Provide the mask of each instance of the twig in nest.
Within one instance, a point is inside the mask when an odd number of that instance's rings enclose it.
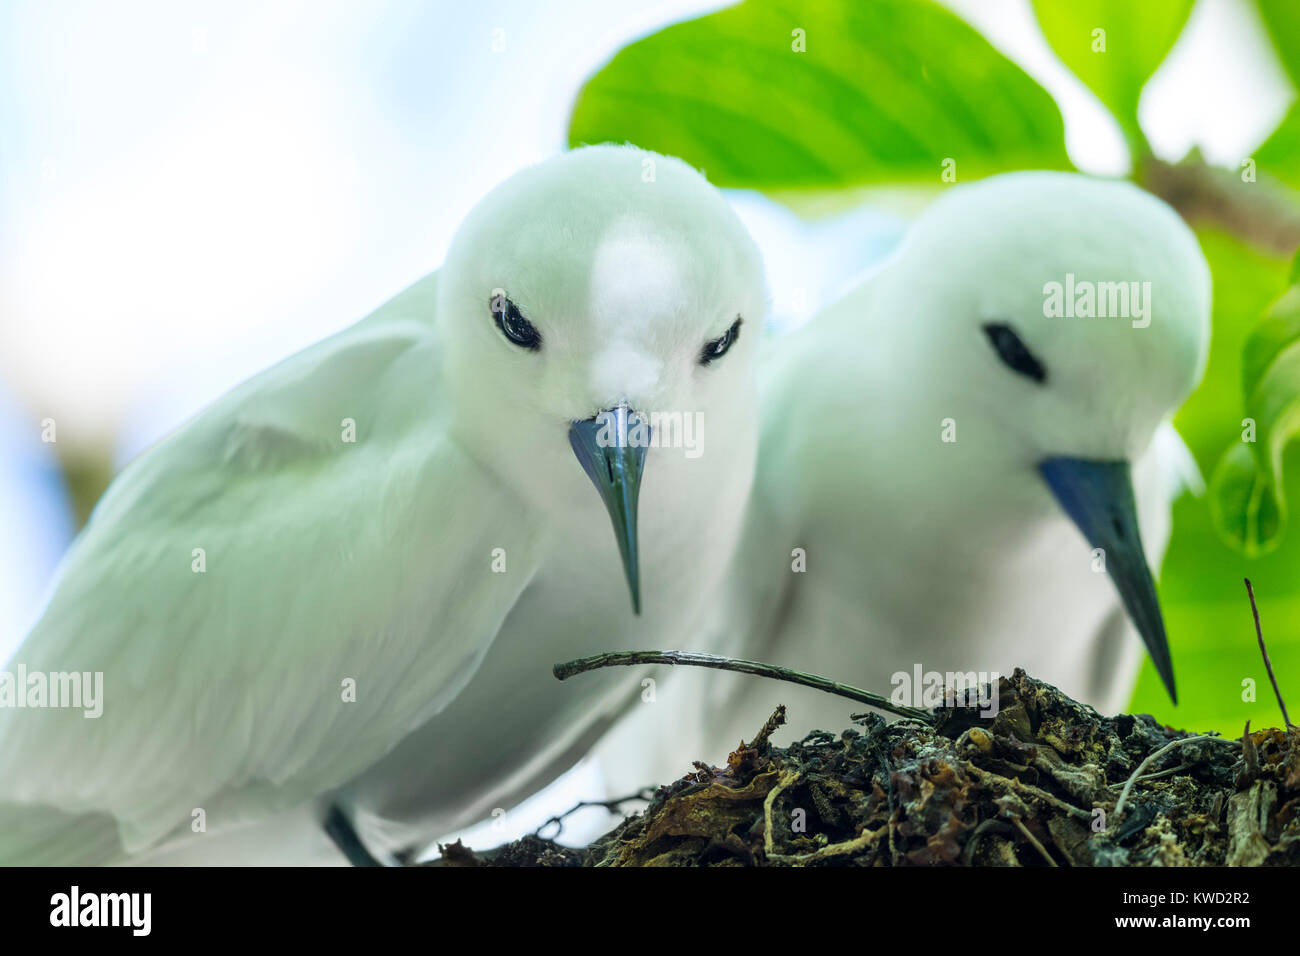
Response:
[[[687,665],[734,671],[794,683],[851,699],[875,708],[919,721],[931,727],[935,719],[931,713],[921,709],[895,704],[887,698],[815,675],[807,674],[773,665],[696,652],[648,650],[606,653],[555,665],[552,670],[556,678],[562,681],[581,673],[611,666],[633,666],[647,664]]]
[[[1250,721],[1247,719],[1241,742],[1242,746],[1243,769],[1241,773],[1241,779],[1245,781],[1254,781],[1259,775],[1259,769],[1258,750],[1250,734]]]
[[[1281,710],[1285,726],[1289,728],[1293,726],[1288,714],[1263,638],[1259,615],[1250,579],[1244,578],[1245,585],[1251,605],[1259,645],[1265,666]]]
[[[579,810],[590,807],[601,807],[612,813],[620,811],[622,804],[634,801],[642,801],[648,803],[652,800],[656,787],[645,787],[633,794],[604,801],[581,801],[562,814],[552,817],[539,826],[534,832],[534,836],[544,839],[554,840],[558,838],[563,831],[564,820]],[[552,824],[556,825],[556,832],[550,837],[542,837],[542,831]]]
[[[1004,777],[992,771],[985,770],[964,759],[959,765],[970,775],[1005,794],[1010,793],[1020,796],[1028,796],[1046,803],[1081,820],[1091,821],[1092,815],[1090,811],[1074,806],[1035,786],[1027,784],[1015,777]]]
[[[772,858],[781,856],[776,850],[773,835],[772,812],[776,797],[783,791],[794,785],[802,778],[802,774],[798,772],[787,772],[782,774],[778,781],[769,792],[765,798],[763,810],[764,828],[764,845],[765,853]]]
[[[870,832],[865,826],[857,836],[841,842],[825,846],[806,854],[785,854],[778,851],[774,840],[772,814],[777,796],[804,779],[801,772],[788,772],[783,774],[765,799],[763,810],[764,834],[764,852],[769,860],[802,865],[818,860],[839,856],[851,855],[865,850],[886,832],[887,825]]]
[[[1183,772],[1191,769],[1195,764],[1191,762],[1187,762],[1172,768],[1148,774],[1136,779],[1134,783],[1143,783],[1176,775]],[[1119,783],[1109,784],[1109,789],[1117,789],[1125,785]]]
[[[768,745],[770,736],[778,728],[786,723],[786,706],[781,703],[765,723],[763,727],[751,743],[747,745],[742,740],[740,749],[757,750],[764,750]]]
[[[1177,739],[1162,747],[1146,757],[1138,766],[1125,784],[1115,807],[1114,816],[1118,817],[1121,813],[1133,785],[1147,767],[1162,756],[1179,746],[1189,743],[1203,740],[1216,739],[1213,735],[1207,734],[1192,737]]]
[[[1012,816],[1011,821],[1019,830],[1022,834],[1047,862],[1052,867],[1058,867],[1058,865],[1048,852],[1041,842],[1032,834],[1018,816]]]

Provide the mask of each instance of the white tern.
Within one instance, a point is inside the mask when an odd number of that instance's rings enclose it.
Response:
[[[67,557],[45,612],[6,667],[18,702],[0,708],[0,863],[96,863],[129,859],[163,845],[215,849],[230,834],[228,862],[295,862],[275,838],[322,825],[354,863],[410,847],[508,807],[569,768],[638,692],[639,673],[609,673],[562,685],[550,675],[554,662],[614,648],[676,645],[717,591],[740,528],[758,442],[754,357],[768,302],[758,250],[721,195],[683,162],[624,146],[598,146],[568,153],[516,174],[475,206],[456,235],[443,266],[352,327],[254,377],[129,465],[110,487]],[[32,695],[71,673],[102,676],[101,715]]]
[[[1169,206],[1132,185],[1065,173],[1025,172],[955,187],[925,210],[894,255],[852,291],[793,333],[767,342],[760,358],[761,438],[753,495],[717,627],[726,653],[817,674],[919,707],[954,674],[990,677],[1019,667],[1110,713],[1130,695],[1144,642],[1171,697],[1175,692],[1172,662],[1152,577],[1169,538],[1174,487],[1200,478],[1169,419],[1201,378],[1209,349],[1210,275],[1195,236]],[[824,693],[746,676],[698,670],[668,689],[664,706],[638,711],[601,746],[617,788],[637,780],[632,768],[658,732],[670,751],[653,774],[679,774],[693,757],[717,762],[761,725],[776,700],[786,702],[795,734],[816,727],[837,733],[860,706]]]

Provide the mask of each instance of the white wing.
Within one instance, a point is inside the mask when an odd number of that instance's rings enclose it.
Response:
[[[0,863],[98,862],[146,848],[174,832],[186,832],[201,808],[208,830],[300,803],[353,777],[449,702],[468,681],[531,573],[536,533],[523,508],[449,438],[433,327],[436,280],[431,275],[355,326],[253,378],[130,465],[112,485],[69,555],[50,605],[8,666],[9,672],[103,672],[103,716],[88,719],[81,709],[0,708]],[[491,573],[493,547],[507,549],[510,574]],[[345,699],[347,681],[355,681],[355,702]],[[350,421],[355,423],[355,443],[344,440]]]

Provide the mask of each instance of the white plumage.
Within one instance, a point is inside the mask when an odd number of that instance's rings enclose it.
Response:
[[[50,605],[13,659],[32,671],[103,671],[104,716],[85,720],[80,710],[0,709],[0,863],[88,863],[123,859],[176,840],[216,853],[224,835],[260,819],[267,831],[338,806],[376,851],[404,848],[512,805],[569,766],[636,693],[636,673],[597,675],[580,685],[559,685],[549,673],[553,662],[614,647],[676,643],[718,582],[737,535],[756,445],[752,333],[720,360],[701,366],[701,351],[743,316],[748,330],[761,328],[765,297],[758,252],[719,194],[685,164],[627,147],[594,147],[564,155],[511,178],[474,209],[454,240],[445,265],[358,324],[255,377],[134,462],[116,479],[68,556]],[[573,423],[615,406],[703,414],[706,454],[693,459],[676,448],[649,449],[640,503],[640,573],[645,614],[634,616],[611,522],[567,440]],[[490,304],[504,293],[542,337],[536,351],[507,340]],[[248,848],[224,860],[250,862],[267,843],[244,829],[223,845]],[[207,832],[192,832],[201,809]]]
[[[1189,458],[1168,420],[1200,378],[1209,346],[1209,272],[1194,235],[1169,207],[1133,186],[1067,174],[1018,172],[955,188],[925,211],[893,259],[796,333],[769,341],[761,358],[762,430],[753,497],[719,627],[725,652],[814,673],[889,696],[896,672],[1010,672],[1015,665],[1110,713],[1122,707],[1131,691],[1141,650],[1116,584],[1127,588],[1153,646],[1164,640],[1152,591],[1144,599],[1138,521],[1147,564],[1157,569],[1170,533],[1171,480]],[[667,708],[678,715],[667,762],[654,773],[683,772],[690,757],[717,761],[760,726],[776,700],[788,703],[793,734],[817,727],[837,733],[858,706],[817,692],[748,677],[696,671],[677,679]],[[1130,302],[1131,317],[1048,317],[1049,283],[1080,282],[1149,283],[1149,326]],[[1066,513],[1062,499],[1093,479],[1111,483],[1086,516],[1091,543]],[[605,749],[626,751],[664,728],[645,712]],[[1138,520],[1118,500],[1131,461]],[[707,735],[687,745],[679,729],[696,727]],[[1098,572],[1093,547],[1107,549],[1105,572]],[[806,571],[795,571],[797,548],[805,553]]]

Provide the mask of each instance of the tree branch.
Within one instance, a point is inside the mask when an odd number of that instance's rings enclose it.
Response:
[[[1139,185],[1166,201],[1190,224],[1211,224],[1227,231],[1256,246],[1281,255],[1292,255],[1300,245],[1300,195],[1268,177],[1252,182],[1243,182],[1239,171],[1209,166],[1194,153],[1178,163],[1169,163],[1148,154],[1139,158],[1134,173]]]

